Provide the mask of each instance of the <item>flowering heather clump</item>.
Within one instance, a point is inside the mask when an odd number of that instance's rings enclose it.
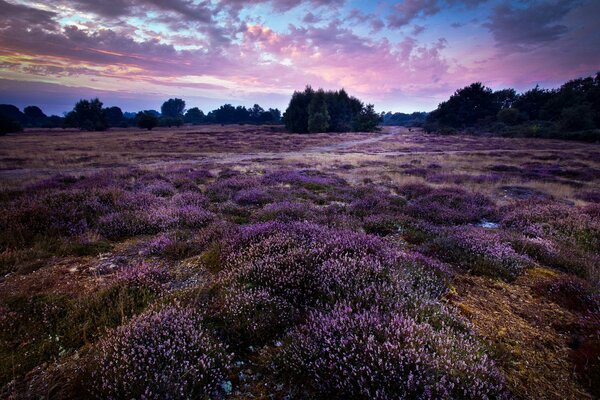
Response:
[[[414,188],[408,188],[408,196],[410,200],[404,209],[407,214],[416,218],[439,224],[461,224],[477,222],[485,218],[490,218],[494,216],[495,208],[493,202],[483,195],[478,193],[470,193],[457,188],[449,188],[431,189],[427,192],[417,187],[417,191],[411,190]]]
[[[176,191],[174,187],[171,183],[164,181],[158,181],[146,185],[144,188],[145,191],[159,197],[171,197]]]
[[[509,243],[503,240],[499,233],[475,227],[460,227],[446,233],[425,246],[428,251],[441,259],[451,263],[462,269],[478,274],[507,279],[515,279],[530,262],[528,258],[517,253]]]
[[[165,210],[156,209],[149,212],[137,211],[129,211],[112,213],[105,216],[101,217],[98,223],[99,232],[106,238],[116,240],[138,235],[153,234],[158,232],[170,225],[168,217],[165,213]]]
[[[562,241],[569,241],[585,250],[596,251],[600,246],[600,221],[593,219],[590,215],[575,207],[557,203],[540,204],[532,201],[524,201],[505,208],[502,222],[505,226],[530,236],[547,238]]]
[[[238,191],[245,189],[250,189],[259,186],[259,182],[255,177],[241,176],[236,175],[236,176],[218,180],[209,185],[206,190],[206,194],[212,201],[219,202],[223,202],[232,199]]]
[[[235,342],[250,345],[263,345],[277,337],[294,322],[296,312],[287,301],[280,297],[273,295],[266,289],[259,288],[229,287],[224,292],[224,297],[217,311],[217,317],[223,321],[225,331]]]
[[[310,219],[313,214],[309,205],[304,203],[284,201],[282,202],[272,203],[265,206],[257,212],[256,217],[259,221],[269,221],[276,220],[284,222],[299,221]]]
[[[332,301],[339,298],[353,296],[357,287],[366,285],[385,276],[386,270],[392,267],[397,255],[378,238],[349,231],[332,229],[318,225],[298,222],[286,224],[278,222],[270,222],[243,227],[239,234],[225,242],[222,253],[224,270],[220,280],[226,284],[248,284],[254,287],[270,290],[274,295],[280,296],[296,306],[301,307],[320,301]]]
[[[200,228],[205,226],[214,219],[215,215],[199,206],[187,205],[179,208],[175,210],[175,214],[177,218],[178,226],[186,228]]]
[[[187,206],[191,206],[204,207],[209,204],[209,199],[201,193],[194,191],[186,191],[175,194],[172,198],[171,201],[174,206],[178,207]]]
[[[435,330],[430,324],[416,322],[413,318],[397,313],[387,314],[374,309],[358,311],[347,305],[340,304],[331,311],[314,311],[305,324],[293,330],[281,355],[280,364],[284,374],[314,398],[356,398],[385,399],[408,398],[431,399],[447,398],[464,399],[504,398],[503,380],[493,361],[486,356],[482,348],[469,336],[446,327]]]
[[[285,184],[305,187],[309,189],[320,189],[332,185],[341,184],[345,182],[340,178],[326,176],[315,171],[306,170],[300,171],[289,171],[283,170],[281,171],[276,171],[266,174],[262,179],[263,183],[270,185]]]
[[[123,283],[130,287],[141,287],[152,290],[158,293],[163,289],[164,285],[168,282],[169,276],[165,271],[156,267],[145,264],[140,264],[142,265],[128,266],[121,269],[117,274],[116,279],[119,283]]]
[[[92,394],[101,398],[117,399],[124,398],[164,399],[207,398],[218,394],[222,383],[225,381],[230,363],[230,357],[223,346],[214,339],[208,331],[201,326],[200,318],[193,310],[171,306],[159,311],[151,311],[134,318],[127,325],[117,328],[100,341],[96,351],[96,361],[97,367],[92,373],[93,380]]]
[[[274,200],[272,195],[262,188],[257,187],[255,188],[250,188],[241,190],[234,195],[233,200],[237,203],[241,205],[253,206],[258,205],[263,205],[271,202]]]

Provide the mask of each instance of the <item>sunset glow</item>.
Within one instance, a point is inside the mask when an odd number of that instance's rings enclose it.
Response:
[[[248,106],[257,102],[264,106],[285,108],[292,92],[308,84],[329,89],[346,88],[350,93],[375,104],[378,111],[430,111],[457,88],[478,80],[493,88],[514,87],[519,91],[534,86],[554,87],[569,79],[594,74],[600,67],[600,38],[597,27],[600,4],[597,0],[508,1],[500,0],[411,0],[396,2],[297,0],[243,2],[238,0],[208,1],[186,0],[59,0],[50,2],[27,0],[0,0],[0,102],[19,106],[38,105],[49,113],[61,114],[71,108],[76,100],[83,97],[99,96],[107,105],[117,105],[128,111],[159,107],[169,95],[185,98],[188,105],[208,110],[226,102]]]

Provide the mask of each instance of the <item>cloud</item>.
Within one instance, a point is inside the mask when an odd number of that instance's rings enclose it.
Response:
[[[434,15],[440,11],[440,5],[438,0],[407,0],[396,4],[393,6],[394,12],[388,16],[388,27],[393,28],[400,28],[408,24],[416,18],[421,17]]]
[[[563,17],[571,11],[578,2],[577,0],[556,0],[549,2],[534,2],[523,8],[516,7],[509,3],[498,5],[493,11],[488,21],[484,24],[492,34],[498,46],[513,51],[523,51],[533,47],[558,40],[569,31],[569,27],[562,23]]]
[[[56,13],[43,10],[22,5],[9,3],[3,0],[0,0],[0,20],[4,29],[11,27],[20,25],[24,26],[37,27],[48,29],[52,29],[56,26],[56,22],[54,20],[57,14]]]

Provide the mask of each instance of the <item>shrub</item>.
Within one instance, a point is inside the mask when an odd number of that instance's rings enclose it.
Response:
[[[292,325],[296,317],[296,313],[292,307],[285,299],[271,294],[269,290],[261,288],[243,287],[230,287],[225,290],[222,302],[217,310],[216,317],[223,322],[223,328],[230,340],[242,346],[252,345],[261,346],[280,336],[284,331]]]
[[[513,279],[520,275],[525,267],[530,263],[528,258],[517,253],[508,242],[504,241],[498,233],[479,228],[465,226],[453,230],[442,235],[426,245],[427,251],[446,261],[472,273],[507,279]]]
[[[285,202],[280,202],[268,204],[258,211],[256,216],[259,221],[270,221],[275,220],[285,222],[308,220],[312,215],[311,208],[305,203],[283,201]]]
[[[397,256],[385,244],[375,237],[343,230],[332,229],[313,224],[295,222],[287,224],[275,222],[245,226],[235,237],[226,239],[222,253],[223,263],[225,270],[220,279],[226,285],[244,284],[268,290],[274,295],[282,297],[296,307],[303,307],[314,304],[318,301],[327,302],[354,296],[358,287],[384,279],[386,270],[392,267]]]
[[[152,399],[175,398],[203,398],[217,395],[221,389],[221,384],[225,381],[230,363],[230,357],[223,346],[214,339],[208,331],[201,326],[201,318],[193,310],[171,306],[159,311],[151,311],[133,319],[130,323],[114,330],[99,343],[95,362],[98,368],[92,372],[93,381],[92,390],[94,395],[104,398],[143,398]]]
[[[158,117],[152,113],[147,111],[142,111],[137,114],[135,119],[136,121],[136,125],[141,129],[145,129],[149,131],[158,126],[160,121]]]
[[[0,136],[10,133],[14,133],[23,131],[23,129],[21,125],[18,121],[4,117],[5,116],[0,116]]]
[[[448,398],[463,399],[504,398],[503,380],[498,370],[479,345],[467,335],[444,328],[435,331],[429,324],[415,322],[412,318],[399,314],[384,314],[375,309],[355,312],[349,305],[337,305],[331,312],[312,312],[306,323],[292,332],[283,351],[279,365],[285,375],[302,388],[304,396],[315,398],[364,398],[379,399],[402,398]]]
[[[439,224],[460,224],[478,222],[483,219],[490,219],[494,217],[495,209],[493,202],[484,195],[477,193],[470,193],[457,188],[453,188],[427,189],[422,187],[412,186],[400,188],[408,190],[409,201],[405,208],[405,212],[409,215],[419,219]]]

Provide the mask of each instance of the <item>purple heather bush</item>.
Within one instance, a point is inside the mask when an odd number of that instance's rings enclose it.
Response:
[[[502,222],[506,227],[532,237],[539,237],[568,242],[579,247],[584,250],[595,251],[600,247],[600,222],[576,207],[558,203],[541,204],[533,201],[521,201],[506,207],[503,213]]]
[[[177,219],[177,223],[180,227],[185,228],[200,228],[205,226],[215,218],[215,216],[212,212],[208,211],[203,208],[199,206],[191,205],[187,205],[177,208],[174,212]]]
[[[227,288],[216,312],[216,317],[224,324],[229,340],[239,345],[263,345],[273,340],[284,332],[297,318],[297,314],[293,307],[284,299],[273,294],[268,290],[263,288],[241,287],[232,286]]]
[[[172,204],[177,207],[188,206],[205,207],[209,204],[209,200],[206,196],[201,193],[194,191],[183,191],[173,196],[171,200]]]
[[[397,255],[378,238],[349,231],[333,229],[310,223],[291,223],[269,222],[243,227],[236,237],[230,238],[223,244],[222,253],[224,271],[220,279],[226,285],[248,285],[269,290],[274,294],[285,299],[295,306],[303,306],[322,301],[329,302],[347,296],[352,296],[357,287],[375,281],[384,276],[387,269],[391,268]]]
[[[492,201],[482,194],[476,193],[472,193],[456,188],[450,188],[426,189],[415,185],[411,185],[400,189],[400,193],[406,195],[409,201],[405,208],[405,212],[410,216],[437,224],[461,224],[477,222],[485,218],[488,219],[493,218],[495,213],[495,207]]]
[[[268,204],[256,213],[256,218],[260,221],[269,221],[276,220],[284,222],[301,221],[311,219],[313,212],[308,204],[299,202],[284,201]]]
[[[447,231],[431,242],[426,244],[425,248],[427,252],[462,269],[476,274],[502,278],[510,280],[515,278],[521,274],[524,268],[532,263],[529,258],[516,252],[508,241],[504,239],[500,233],[477,227],[465,226]]]
[[[260,186],[258,178],[247,176],[236,175],[231,177],[223,179],[220,179],[210,184],[206,189],[207,196],[213,201],[218,202],[222,202],[233,199],[236,193],[244,189],[250,189]]]
[[[263,188],[259,187],[252,187],[254,188],[243,189],[238,192],[234,195],[233,200],[238,204],[248,206],[258,206],[270,203],[274,201],[273,195]]]
[[[343,184],[344,182],[341,178],[324,175],[316,171],[306,170],[299,171],[287,170],[283,170],[279,171],[275,171],[264,175],[262,179],[263,183],[270,185],[285,184],[293,186],[301,186],[310,189],[319,189],[334,185]]]
[[[341,303],[330,311],[313,311],[306,323],[293,330],[287,340],[278,364],[282,374],[302,389],[301,397],[307,394],[313,398],[358,398],[381,399],[406,398],[435,399],[443,398],[464,399],[481,399],[506,398],[502,376],[492,360],[488,358],[480,345],[467,334],[445,327],[437,329],[426,323],[420,323],[401,313],[382,313],[378,309],[356,310],[351,306]]]
[[[163,399],[207,398],[219,395],[223,383],[227,378],[227,371],[230,366],[231,358],[225,347],[214,338],[209,331],[202,327],[200,316],[193,310],[171,306],[158,311],[150,311],[132,319],[128,324],[112,331],[100,341],[95,354],[95,368],[92,372],[92,394],[100,398],[115,399],[130,398]]]
[[[144,191],[145,191],[159,197],[170,197],[174,194],[176,190],[174,186],[170,183],[162,180],[154,182],[144,185]]]

